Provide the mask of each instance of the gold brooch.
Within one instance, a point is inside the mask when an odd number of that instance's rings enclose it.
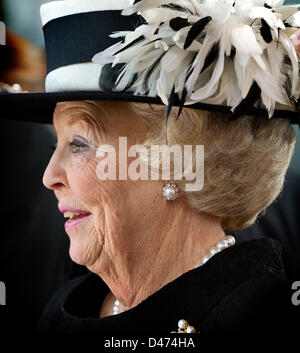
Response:
[[[195,327],[191,326],[186,320],[182,319],[178,321],[178,329],[177,331],[173,331],[170,333],[196,333],[196,331]]]

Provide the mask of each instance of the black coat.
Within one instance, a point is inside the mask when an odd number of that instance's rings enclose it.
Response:
[[[286,280],[281,259],[281,250],[278,242],[270,239],[261,239],[240,243],[217,254],[204,265],[188,272],[162,288],[134,308],[118,315],[103,318],[99,318],[101,303],[109,289],[99,276],[91,273],[73,280],[63,287],[52,299],[46,308],[40,322],[40,332],[79,333],[95,333],[99,335],[118,334],[128,335],[137,334],[156,334],[167,335],[172,331],[177,330],[177,324],[180,319],[184,319],[201,333],[224,333],[244,331],[251,332],[261,332],[261,330],[282,331],[292,325],[292,315],[296,314],[296,308],[291,303],[292,292]]]

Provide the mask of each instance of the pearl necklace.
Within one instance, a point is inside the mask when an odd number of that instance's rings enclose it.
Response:
[[[206,262],[216,254],[221,251],[235,244],[235,238],[230,235],[226,235],[225,238],[220,241],[213,247],[210,250],[202,259],[201,263],[194,268],[198,268],[205,264]],[[119,300],[115,300],[113,308],[112,315],[116,315],[120,313],[120,310],[121,304]]]

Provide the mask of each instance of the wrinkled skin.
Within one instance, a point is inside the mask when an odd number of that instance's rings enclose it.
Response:
[[[189,208],[181,197],[175,201],[165,201],[160,194],[165,181],[99,180],[96,173],[96,168],[101,158],[96,156],[97,147],[102,144],[114,145],[118,153],[119,136],[128,136],[128,147],[139,142],[149,130],[142,120],[124,103],[80,101],[80,102],[59,103],[54,114],[54,125],[58,140],[57,147],[45,172],[43,180],[45,186],[54,191],[60,207],[65,206],[90,212],[92,216],[74,228],[66,230],[70,240],[70,256],[76,262],[86,266],[93,272],[101,276],[112,291],[111,298],[117,297],[125,308],[133,307],[163,286],[199,264],[201,259],[224,235],[219,219],[201,214]],[[104,129],[97,129],[91,124],[81,119],[87,115],[103,120]],[[84,147],[70,146],[75,137],[86,145]],[[128,164],[132,161],[128,157]]]

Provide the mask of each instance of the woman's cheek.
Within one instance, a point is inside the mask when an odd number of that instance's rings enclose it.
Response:
[[[92,205],[97,199],[97,191],[99,188],[99,182],[96,175],[96,161],[87,158],[81,157],[72,163],[72,167],[69,178],[70,186],[72,190],[76,197],[80,199],[88,207]]]

